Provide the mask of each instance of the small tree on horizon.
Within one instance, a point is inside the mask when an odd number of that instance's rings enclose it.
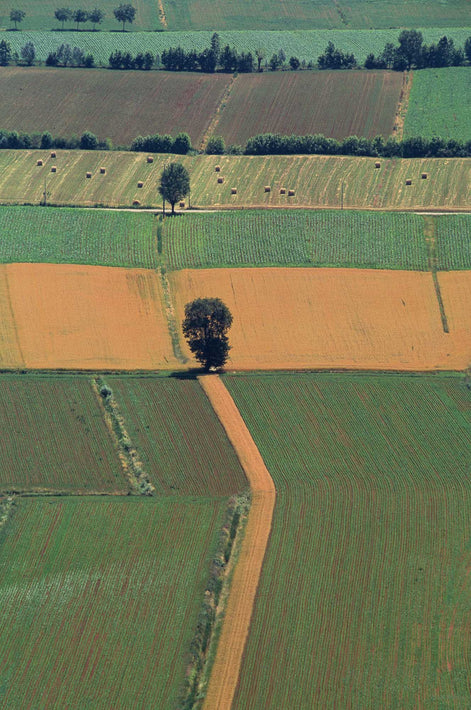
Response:
[[[231,312],[220,298],[199,298],[185,305],[185,317],[182,324],[183,333],[188,342],[189,348],[206,372],[223,367],[229,356],[230,347],[227,332],[232,325],[233,319]]]
[[[73,12],[73,19],[75,23],[76,21],[77,27],[77,31],[79,28],[79,24],[87,22],[89,18],[88,12],[81,8],[79,8]]]
[[[114,9],[113,13],[116,19],[123,24],[123,33],[125,30],[125,25],[128,21],[131,25],[135,18],[136,13],[136,9],[131,4],[128,3],[120,5]]]
[[[57,8],[54,13],[55,18],[62,23],[62,30],[64,30],[64,24],[66,21],[70,21],[72,18],[72,11],[68,8]]]
[[[174,162],[165,166],[161,176],[158,190],[164,201],[170,202],[173,216],[175,213],[174,207],[176,202],[183,199],[190,191],[190,179],[188,171],[181,163]]]
[[[18,30],[17,23],[21,23],[25,16],[26,15],[25,11],[18,9],[12,9],[10,13],[10,21],[15,23],[15,30]]]
[[[105,12],[98,8],[96,8],[89,12],[88,17],[89,21],[92,22],[93,26],[93,31],[97,30],[96,29],[96,25],[101,23],[103,20],[105,16]]]

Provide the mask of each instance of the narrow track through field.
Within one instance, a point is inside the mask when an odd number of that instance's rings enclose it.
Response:
[[[237,685],[243,654],[248,633],[265,553],[271,530],[276,494],[273,481],[251,436],[231,396],[218,375],[201,376],[199,380],[226,432],[239,458],[249,481],[252,493],[252,502],[238,561],[235,568],[217,652],[209,683],[203,710],[230,710]]]

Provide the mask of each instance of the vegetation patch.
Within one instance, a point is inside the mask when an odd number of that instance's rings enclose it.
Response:
[[[435,228],[436,252],[439,270],[448,270],[471,269],[471,216],[467,215],[454,215],[452,216],[439,216],[434,218]]]

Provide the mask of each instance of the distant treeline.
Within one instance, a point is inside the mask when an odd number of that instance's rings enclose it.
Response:
[[[161,55],[148,52],[138,52],[135,56],[127,51],[114,50],[109,57],[108,68],[125,70],[136,69],[140,70],[161,69],[169,71],[244,73],[266,71],[314,69],[388,69],[398,71],[431,67],[459,66],[471,63],[471,37],[467,38],[463,47],[456,47],[452,38],[441,37],[437,43],[424,44],[421,32],[414,30],[402,30],[398,37],[398,45],[388,42],[378,56],[370,52],[363,64],[359,63],[353,54],[336,48],[333,42],[328,43],[325,50],[315,62],[300,61],[298,57],[292,55],[288,60],[283,48],[268,58],[263,48],[241,53],[227,45],[221,47],[218,33],[213,33],[209,46],[202,51],[186,50],[179,46],[164,50]],[[95,59],[91,53],[86,53],[81,49],[64,43],[47,55],[46,64],[50,66],[76,66],[95,67]],[[27,42],[21,49],[19,55],[11,52],[11,47],[5,39],[0,44],[0,65],[5,66],[12,62],[30,65],[35,64],[36,52],[33,42]]]
[[[439,137],[428,138],[414,137],[398,141],[392,138],[385,139],[380,136],[370,139],[353,136],[340,140],[326,137],[322,135],[288,136],[277,134],[261,134],[249,139],[245,147],[237,145],[226,146],[222,137],[213,137],[208,140],[204,153],[216,155],[292,155],[296,154],[315,155],[341,155],[375,157],[427,158],[440,157],[448,158],[461,157],[471,157],[471,141],[446,140]],[[0,149],[47,149],[114,150],[110,139],[100,141],[93,133],[86,131],[80,137],[74,136],[70,138],[54,137],[48,132],[27,134],[23,132],[0,130]],[[136,137],[129,148],[121,146],[117,149],[151,153],[174,153],[183,155],[198,152],[192,147],[189,135],[183,132],[175,136],[155,134],[143,137]]]

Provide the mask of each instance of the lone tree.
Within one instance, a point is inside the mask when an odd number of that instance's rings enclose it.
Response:
[[[158,190],[164,201],[170,202],[172,210],[172,215],[175,214],[174,206],[176,202],[184,198],[190,191],[190,179],[189,174],[185,167],[180,163],[174,162],[165,166],[160,179],[160,184]]]
[[[115,8],[113,12],[115,17],[118,21],[123,23],[123,33],[125,30],[125,26],[126,22],[133,23],[136,13],[136,9],[130,3],[118,5],[120,7]]]
[[[15,30],[17,30],[17,24],[22,22],[26,14],[23,10],[17,9],[12,9],[10,13],[10,21],[14,23],[15,25]]]
[[[203,365],[205,372],[213,368],[221,368],[226,362],[228,358],[230,347],[226,331],[231,327],[233,320],[231,312],[220,298],[199,298],[185,305],[185,317],[182,324],[183,333],[188,342],[189,347],[196,359]]]

